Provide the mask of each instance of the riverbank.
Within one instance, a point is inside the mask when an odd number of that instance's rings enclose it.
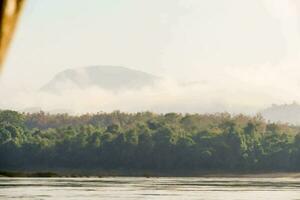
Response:
[[[136,171],[138,170],[132,171],[128,170],[118,171],[110,170],[112,171],[85,171],[85,172],[78,170],[64,170],[42,171],[8,171],[0,171],[0,177],[74,177],[72,178],[79,177],[225,177],[232,178],[236,177],[255,178],[278,178],[283,177],[296,178],[300,178],[300,172],[236,172],[208,171],[204,172],[202,171],[198,172],[192,171],[171,171],[167,172],[163,171],[157,172],[159,171]]]

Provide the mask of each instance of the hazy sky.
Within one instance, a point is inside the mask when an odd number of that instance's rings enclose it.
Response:
[[[10,51],[1,79],[2,95],[6,94],[3,90],[25,90],[37,89],[53,77],[56,73],[65,69],[93,65],[119,65],[186,82],[198,81],[206,86],[202,91],[203,85],[192,92],[201,94],[201,98],[208,102],[212,99],[216,102],[223,94],[224,100],[215,104],[229,103],[231,107],[241,103],[246,106],[256,108],[273,102],[278,103],[293,101],[300,101],[300,61],[299,57],[300,43],[300,2],[295,0],[140,0],[28,0]],[[210,96],[211,92],[216,96],[205,99],[205,95]]]

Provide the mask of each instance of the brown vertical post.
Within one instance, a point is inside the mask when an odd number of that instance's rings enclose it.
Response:
[[[5,57],[10,43],[15,29],[20,12],[23,6],[25,0],[0,0],[0,70],[2,69]]]

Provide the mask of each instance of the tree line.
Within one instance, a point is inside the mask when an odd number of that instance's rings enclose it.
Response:
[[[142,170],[165,171],[172,170],[201,171],[274,171],[300,171],[300,128],[288,124],[267,122],[260,116],[231,115],[227,113],[207,114],[183,114],[177,113],[157,114],[149,112],[133,113],[124,113],[117,111],[110,113],[87,114],[79,116],[71,116],[67,114],[59,114],[53,115],[42,112],[32,114],[15,112],[10,110],[1,110],[0,115],[0,169],[6,170],[27,169],[70,169],[93,170]]]

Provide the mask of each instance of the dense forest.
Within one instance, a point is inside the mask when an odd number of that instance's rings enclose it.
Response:
[[[79,116],[72,116],[65,114],[52,115],[42,112],[32,114],[3,110],[0,113],[0,170],[33,170],[66,169],[95,170],[129,170],[174,171],[179,170],[187,172],[192,171],[212,171],[237,172],[276,171],[300,171],[300,128],[286,124],[274,123],[267,122],[260,116],[231,115],[227,113],[209,114],[178,114],[174,113],[162,114],[157,114],[149,112],[135,113],[124,113],[117,111],[110,113],[87,114]]]

